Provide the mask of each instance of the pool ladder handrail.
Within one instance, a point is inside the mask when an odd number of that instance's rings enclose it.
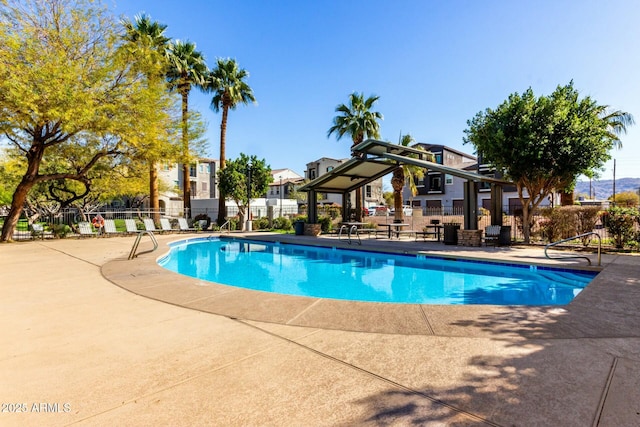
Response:
[[[230,226],[231,222],[232,221],[228,220],[227,221],[223,223],[220,227],[220,231],[221,233],[224,229],[226,225],[227,228],[227,234],[230,234]]]
[[[343,230],[347,230],[348,244],[352,244],[352,240],[351,237],[354,231],[356,236],[358,240],[358,244],[362,246],[361,240],[359,234],[358,227],[355,225],[347,226],[349,225],[342,225],[339,231],[338,236],[339,240],[341,238]]]
[[[573,255],[558,257],[553,258],[548,255],[547,250],[552,247],[568,241],[575,240],[589,235],[593,235],[597,236],[598,240],[598,245],[597,256],[598,266],[601,266],[601,236],[596,232],[592,232],[585,233],[572,237],[558,241],[547,244],[544,251],[545,257],[549,259],[557,259],[582,258],[587,260],[589,265],[591,265],[591,260],[587,257],[583,255]]]
[[[142,230],[144,231],[139,231],[135,240],[128,258],[129,261],[141,254],[148,253],[155,251],[158,247],[158,243],[152,231]],[[153,249],[141,252],[136,254],[136,252],[142,237],[145,234],[149,235],[154,245]]]

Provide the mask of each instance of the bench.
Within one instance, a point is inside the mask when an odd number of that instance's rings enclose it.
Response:
[[[423,241],[426,241],[427,236],[428,237],[432,237],[437,240],[439,241],[440,235],[441,234],[437,231],[415,231],[415,239],[417,242],[418,238],[418,237],[422,237]]]

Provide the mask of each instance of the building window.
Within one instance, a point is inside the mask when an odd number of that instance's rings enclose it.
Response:
[[[438,153],[436,154],[435,155],[435,162],[439,164],[443,164],[442,159],[442,153]]]
[[[163,168],[164,171],[169,171],[170,169],[170,165],[168,163],[164,163]]]
[[[207,192],[208,190],[208,184],[206,182],[202,182],[202,191]]]
[[[190,177],[197,177],[197,174],[196,165],[191,164],[189,168],[189,173]]]
[[[445,174],[445,185],[453,185],[453,176],[448,174]]]
[[[204,166],[205,165],[201,164],[200,163],[199,168],[200,173],[204,173]]]
[[[309,179],[314,180],[316,176],[315,169],[310,169],[309,172]]]
[[[428,188],[430,192],[441,192],[442,190],[442,177],[439,175],[431,175],[433,176],[429,176],[429,186]]]
[[[367,185],[366,188],[366,197],[368,198],[372,198],[372,189],[371,185]]]
[[[326,169],[326,171],[327,173],[332,171],[334,168],[333,166],[328,166]]]

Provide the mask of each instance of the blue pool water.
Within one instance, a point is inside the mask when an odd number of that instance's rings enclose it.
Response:
[[[568,303],[592,280],[596,273],[543,267],[510,265],[475,261],[450,260],[418,255],[402,255],[242,240],[212,239],[198,239],[172,244],[169,254],[158,261],[161,266],[175,272],[207,281],[256,290],[284,294],[336,299],[398,303],[443,304],[549,305],[563,305]]]

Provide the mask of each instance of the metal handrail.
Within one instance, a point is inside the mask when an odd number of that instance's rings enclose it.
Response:
[[[547,244],[544,251],[545,257],[549,259],[577,258],[583,258],[587,260],[590,266],[592,261],[587,257],[582,255],[575,255],[565,256],[553,258],[548,255],[547,250],[552,247],[565,242],[581,238],[590,235],[596,235],[598,238],[598,249],[597,254],[598,266],[601,266],[601,238],[599,234],[593,231],[585,233],[572,237],[555,242]]]
[[[220,231],[222,232],[226,225],[227,227],[227,233],[230,234],[230,220],[228,220],[220,226]]]
[[[152,231],[139,231],[128,258],[129,261],[141,254],[148,253],[155,251],[158,247],[158,243]],[[154,248],[150,250],[141,252],[137,254],[136,253],[138,247],[142,237],[144,234],[148,234],[153,242]]]
[[[352,225],[350,226],[345,224],[341,226],[338,235],[338,239],[341,239],[342,234],[343,230],[347,230],[347,239],[348,244],[352,245],[352,237],[351,237],[354,231],[356,236],[358,240],[358,244],[361,245],[362,243],[359,235],[359,231],[357,226],[356,225]]]

